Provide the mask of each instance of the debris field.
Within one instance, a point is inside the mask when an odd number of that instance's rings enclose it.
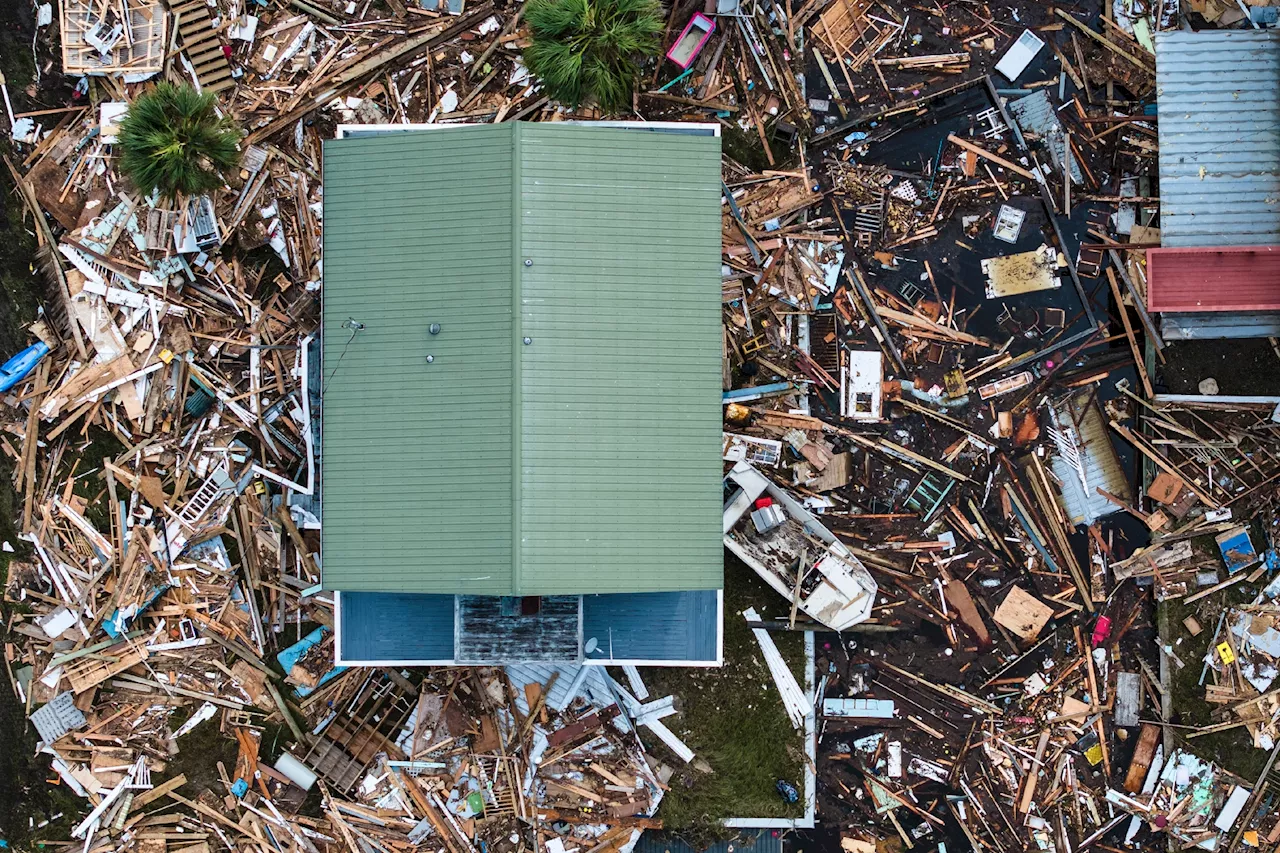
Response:
[[[340,126],[610,120],[715,123],[721,127],[725,546],[768,586],[752,609],[723,615],[751,625],[762,701],[779,703],[814,751],[806,778],[775,780],[797,817],[778,819],[791,849],[894,850],[1277,849],[1280,844],[1280,470],[1276,399],[1253,392],[1249,375],[1184,378],[1192,337],[1150,286],[1163,253],[1161,134],[1157,64],[1183,30],[1267,37],[1271,4],[1217,0],[1063,3],[720,0],[668,6],[663,53],[646,64],[626,115],[553,103],[519,58],[530,39],[519,3],[312,0],[64,2],[34,7],[32,81],[6,80],[8,217],[35,237],[32,273],[42,309],[0,371],[0,447],[12,476],[15,537],[5,545],[6,672],[51,778],[76,806],[28,817],[27,841],[81,853],[255,851],[631,853],[645,832],[692,830],[664,825],[661,801],[678,785],[713,785],[719,772],[690,749],[680,710],[696,690],[650,695],[644,669],[569,665],[416,668],[335,666],[333,595],[322,587],[320,547],[323,144]],[[132,101],[162,80],[199,86],[243,129],[241,164],[218,190],[174,201],[135,188],[118,169],[118,124]],[[789,669],[772,637],[809,631],[814,653],[810,679]],[[713,25],[685,58],[684,37],[700,16]]]

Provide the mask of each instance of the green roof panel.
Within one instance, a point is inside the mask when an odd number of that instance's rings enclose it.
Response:
[[[418,130],[325,143],[324,291],[323,564],[325,588],[358,591],[536,595],[712,589],[721,587],[720,236],[719,138],[712,136],[562,124],[510,124]],[[353,336],[350,319],[365,326]]]
[[[521,360],[521,590],[537,595],[566,587],[579,592],[638,592],[720,588],[723,563],[721,453],[720,159],[719,138],[549,124],[521,126],[521,252],[533,265],[520,267],[522,329],[532,340]]]

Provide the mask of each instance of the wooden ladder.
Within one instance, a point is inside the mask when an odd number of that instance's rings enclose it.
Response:
[[[1100,274],[1104,256],[1104,250],[1096,246],[1082,246],[1079,251],[1077,263],[1077,271],[1080,276],[1086,278],[1095,278]],[[1098,208],[1091,208],[1088,214],[1087,221],[1090,226],[1105,234],[1110,213],[1106,209]]]
[[[202,90],[217,93],[232,87],[235,83],[228,60],[220,40],[213,28],[207,5],[203,0],[185,0],[172,6],[172,10],[176,16],[178,33],[182,48],[192,65]]]

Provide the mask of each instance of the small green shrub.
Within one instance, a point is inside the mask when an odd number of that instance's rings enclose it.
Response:
[[[659,51],[663,24],[660,6],[656,0],[527,0],[525,16],[532,34],[532,43],[523,54],[525,66],[543,82],[547,94],[551,99],[575,108],[592,100],[606,113],[619,111],[628,107],[639,72],[638,61]]]
[[[240,160],[239,131],[230,119],[217,113],[215,97],[210,93],[200,93],[191,87],[162,83],[132,102],[122,123],[118,141],[119,167],[141,192],[148,193],[157,187],[166,198],[203,194],[223,184],[223,172],[235,167]]]

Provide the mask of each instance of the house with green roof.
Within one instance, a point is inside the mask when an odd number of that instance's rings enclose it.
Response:
[[[324,145],[321,531],[323,587],[335,593],[337,663],[350,665],[495,664],[529,661],[717,666],[722,642],[721,221],[720,140],[716,125],[513,123],[492,125],[346,127]]]

